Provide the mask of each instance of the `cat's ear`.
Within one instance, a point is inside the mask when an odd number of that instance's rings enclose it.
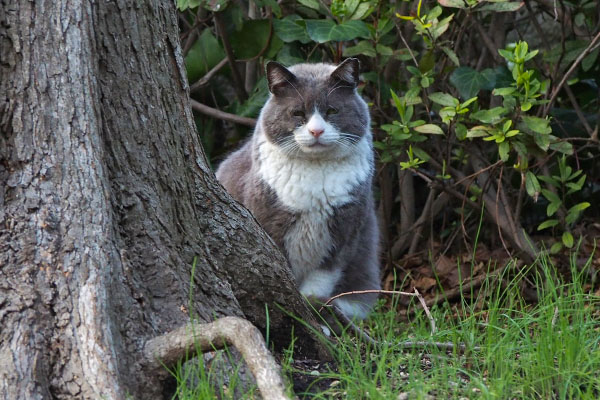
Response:
[[[345,60],[332,72],[331,77],[332,83],[336,83],[342,81],[351,85],[355,88],[359,85],[359,77],[360,63],[357,58],[349,58]]]
[[[295,75],[280,63],[273,61],[269,61],[266,66],[266,76],[269,90],[272,94],[276,95],[281,94],[285,89],[293,87],[293,83],[296,79]]]

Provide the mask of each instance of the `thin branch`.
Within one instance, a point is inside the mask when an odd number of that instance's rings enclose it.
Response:
[[[211,78],[221,70],[228,62],[228,58],[224,58],[217,64],[200,79],[190,86],[190,94],[196,91],[202,87],[208,84]]]
[[[205,105],[194,100],[190,99],[191,104],[193,110],[197,111],[213,118],[219,119],[230,122],[251,127],[254,127],[256,124],[256,120],[251,118],[240,116],[222,111]]]
[[[237,70],[236,62],[231,45],[228,39],[225,27],[221,16],[219,12],[214,13],[214,18],[215,24],[217,28],[218,33],[221,38],[223,45],[230,67],[232,71],[232,76],[234,83],[234,87],[236,91],[238,99],[242,101],[246,100],[248,96],[246,92],[238,68]]]
[[[477,30],[484,44],[487,48],[493,58],[497,62],[501,62],[502,58],[497,51],[497,49],[494,43],[487,33],[483,28],[476,18],[473,18],[473,23]]]
[[[285,393],[285,386],[277,363],[266,347],[264,340],[259,330],[247,320],[237,317],[223,317],[211,323],[192,323],[150,340],[144,346],[142,364],[151,371],[159,371],[163,370],[168,373],[165,368],[173,367],[181,360],[197,354],[197,351],[205,352],[231,345],[238,349],[256,380],[259,391],[264,399],[290,400]]]
[[[574,71],[582,60],[592,51],[595,50],[595,45],[600,39],[600,33],[599,31],[589,44],[573,63],[564,75],[559,83],[553,91],[549,101],[546,106],[544,114],[547,115],[560,90],[565,83],[569,77]]]

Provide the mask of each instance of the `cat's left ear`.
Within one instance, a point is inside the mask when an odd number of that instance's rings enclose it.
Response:
[[[355,88],[359,85],[359,79],[360,63],[357,58],[348,58],[341,63],[331,74],[331,78],[334,83],[340,81],[342,81],[351,85]]]

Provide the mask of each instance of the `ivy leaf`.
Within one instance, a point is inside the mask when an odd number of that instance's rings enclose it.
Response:
[[[275,52],[274,56],[279,49],[283,46],[283,42],[276,36],[272,37],[269,43],[269,38],[271,29],[269,20],[254,20],[250,19],[244,21],[243,28],[239,31],[235,31],[231,36],[231,45],[236,58],[241,59],[248,59],[257,56],[264,48],[268,44],[269,48],[269,52]]]
[[[313,41],[320,43],[324,43],[330,41],[345,41],[357,38],[362,38],[366,39],[370,38],[370,32],[365,23],[359,20],[351,20],[338,25],[331,20],[305,20],[308,34]]]
[[[495,84],[493,70],[489,70],[492,72],[481,73],[470,67],[464,67],[464,66],[455,69],[450,77],[451,84],[458,90],[461,97],[464,100],[471,98],[477,95],[481,89],[491,87]]]
[[[305,27],[299,24],[297,21],[303,21],[300,17],[296,15],[291,15],[281,19],[274,19],[273,24],[274,30],[277,36],[283,41],[289,43],[297,40],[305,44],[310,42],[311,40],[306,31]]]

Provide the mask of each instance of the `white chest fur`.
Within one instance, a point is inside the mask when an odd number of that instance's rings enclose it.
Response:
[[[372,171],[373,158],[370,135],[365,135],[356,145],[356,150],[346,158],[333,160],[314,160],[292,159],[283,154],[276,145],[270,143],[263,136],[258,143],[258,156],[260,161],[259,174],[275,193],[283,205],[298,215],[297,221],[284,238],[284,243],[290,263],[298,283],[301,287],[308,274],[317,268],[331,250],[332,242],[327,223],[335,208],[352,201],[352,191],[359,185],[367,180]],[[333,281],[316,290],[302,290],[307,295],[314,294],[325,298],[337,283]],[[333,273],[332,278],[340,275]]]

